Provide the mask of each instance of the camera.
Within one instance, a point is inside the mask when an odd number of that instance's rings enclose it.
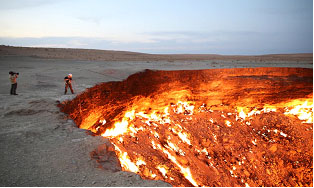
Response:
[[[19,75],[18,71],[17,73],[12,71],[9,72],[10,75],[15,75],[13,74]]]

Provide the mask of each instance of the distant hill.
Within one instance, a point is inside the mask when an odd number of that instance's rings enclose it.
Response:
[[[163,61],[187,61],[220,60],[230,60],[235,61],[239,60],[258,61],[292,61],[313,62],[313,53],[287,54],[280,54],[258,55],[254,56],[232,55],[203,54],[169,54],[165,55],[161,54],[150,54],[133,52],[123,51],[102,50],[90,49],[83,49],[61,48],[44,48],[22,47],[17,47],[0,45],[0,56],[26,56],[42,58],[59,59],[85,60],[96,61]]]

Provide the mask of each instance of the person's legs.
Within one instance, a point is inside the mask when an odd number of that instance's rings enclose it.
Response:
[[[13,85],[13,95],[17,95],[16,92],[17,87],[17,83],[11,85]]]
[[[11,88],[10,93],[12,96],[14,93],[14,84],[11,84]]]
[[[72,89],[72,84],[69,84],[70,89],[72,94],[74,94],[73,87]]]
[[[65,90],[64,94],[68,93],[67,92],[68,84],[65,84]]]

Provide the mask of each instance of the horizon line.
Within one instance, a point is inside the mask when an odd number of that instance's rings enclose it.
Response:
[[[0,44],[0,47],[20,48],[45,49],[56,49],[63,50],[61,49],[74,50],[92,50],[99,51],[124,52],[141,54],[154,55],[162,55],[160,56],[169,55],[204,55],[223,56],[258,56],[277,55],[288,55],[307,54],[313,54],[313,52],[308,52],[288,53],[274,53],[258,54],[247,55],[249,54],[242,55],[228,54],[206,53],[169,53],[165,54],[159,53],[148,53],[136,51],[121,50],[107,49],[88,48],[84,48],[80,47],[81,48],[69,47],[53,47],[46,46],[48,47],[42,46],[17,46],[2,44]]]

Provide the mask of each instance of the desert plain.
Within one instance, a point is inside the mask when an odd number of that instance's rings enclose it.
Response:
[[[133,74],[147,69],[156,70],[195,70],[208,69],[262,67],[293,67],[313,69],[313,54],[293,54],[246,56],[227,56],[198,54],[166,55],[148,54],[129,52],[75,49],[31,48],[0,46],[0,69],[1,73],[0,82],[0,113],[1,117],[0,126],[0,186],[86,186],[90,187],[95,186],[160,186],[165,187],[171,185],[162,181],[144,180],[138,175],[134,173],[122,171],[118,164],[116,157],[110,153],[104,154],[106,159],[106,167],[100,168],[97,162],[91,157],[91,153],[105,143],[109,143],[108,139],[98,136],[92,136],[84,130],[78,128],[73,121],[66,116],[57,106],[60,102],[73,99],[76,95],[99,83],[113,81],[121,81]],[[10,95],[9,71],[19,72],[17,96]],[[63,78],[69,73],[73,74],[73,86],[76,93],[64,95],[64,85]]]

